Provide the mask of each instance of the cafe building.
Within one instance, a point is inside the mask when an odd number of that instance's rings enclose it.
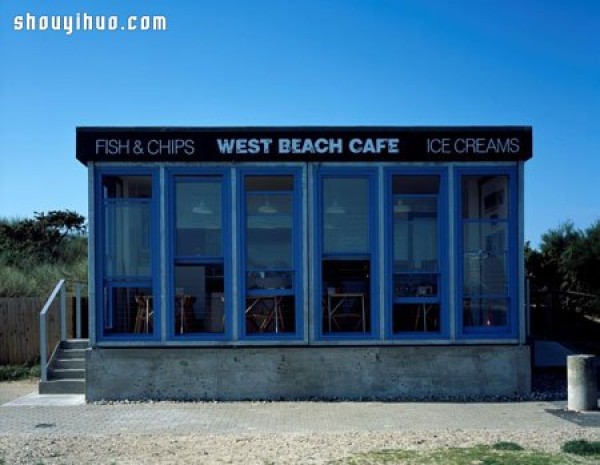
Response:
[[[524,253],[524,162],[532,156],[532,127],[77,127],[77,159],[87,167],[89,190],[89,247],[90,347],[87,352],[86,399],[328,399],[449,397],[527,394],[531,387],[530,350],[526,340]]]

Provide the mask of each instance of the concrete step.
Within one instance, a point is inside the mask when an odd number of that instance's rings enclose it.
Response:
[[[85,380],[59,379],[60,380],[40,381],[39,386],[39,394],[85,394]]]
[[[48,370],[48,378],[51,380],[61,379],[84,380],[85,378],[85,369],[53,369]]]
[[[87,339],[69,339],[71,340],[62,341],[61,346],[61,348],[66,349],[81,349],[83,350],[88,348],[89,344],[89,340]]]
[[[48,381],[40,381],[39,386],[39,394],[85,394],[85,357],[89,342],[86,338],[86,340],[72,340],[62,341],[48,370]]]
[[[55,369],[85,369],[85,358],[59,358],[55,359],[53,367]]]
[[[83,349],[60,349],[57,354],[57,358],[64,359],[85,359],[85,352],[87,352]]]

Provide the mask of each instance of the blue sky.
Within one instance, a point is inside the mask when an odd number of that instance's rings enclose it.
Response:
[[[536,245],[542,232],[569,219],[582,229],[600,218],[600,2],[594,0],[446,1],[247,1],[176,2],[164,0],[130,1],[0,0],[0,217],[32,216],[33,212],[69,208],[87,214],[87,180],[85,168],[75,160],[75,127],[89,125],[210,125],[532,125],[534,132],[534,157],[526,165],[526,238]],[[102,32],[14,31],[14,17],[28,13],[39,16],[84,13],[99,15],[165,15],[169,30],[165,32]]]

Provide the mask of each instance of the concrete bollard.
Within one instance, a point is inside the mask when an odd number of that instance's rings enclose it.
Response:
[[[568,410],[580,411],[587,410],[594,410],[598,408],[597,387],[597,380],[595,359],[595,355],[573,355],[567,357],[568,404]]]

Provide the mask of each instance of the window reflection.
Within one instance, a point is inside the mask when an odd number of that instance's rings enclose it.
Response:
[[[393,221],[393,294],[394,300],[392,328],[393,332],[440,332],[440,307],[439,303],[440,291],[440,275],[438,241],[439,232],[438,217],[438,197],[440,182],[439,176],[418,175],[414,176],[401,175],[392,177],[392,200],[391,213]]]
[[[463,324],[467,327],[482,327],[507,326],[508,322],[508,308],[506,299],[465,298],[463,300]]]
[[[177,256],[211,256],[216,257],[222,255],[222,202],[221,181],[195,181],[178,180],[176,187],[176,238]]]
[[[144,198],[148,199],[152,197],[152,184],[150,176],[122,176],[114,175],[112,176],[104,176],[102,184],[103,186],[103,197],[107,199],[110,198]]]
[[[463,176],[461,183],[463,225],[462,230],[463,244],[463,324],[465,328],[484,327],[504,327],[508,325],[507,299],[509,291],[508,286],[508,258],[509,254],[508,227],[508,177],[504,175],[498,176],[489,176]]]
[[[369,205],[369,180],[365,178],[324,178],[323,183],[323,193],[324,253],[328,254],[339,253],[363,253],[369,250],[369,238],[368,231],[369,221],[368,217]]]
[[[437,255],[437,238],[438,234],[437,205],[437,197],[430,196],[417,198],[394,196],[393,212],[394,224],[394,263],[396,271],[425,271],[434,272],[438,270]]]
[[[105,204],[105,272],[107,277],[151,277],[150,214],[150,205],[146,202],[124,201],[112,202]]]
[[[246,236],[247,244],[247,267],[254,269],[291,269],[293,260],[292,235],[292,194],[278,194],[274,195],[253,193],[247,195],[247,232]]]

